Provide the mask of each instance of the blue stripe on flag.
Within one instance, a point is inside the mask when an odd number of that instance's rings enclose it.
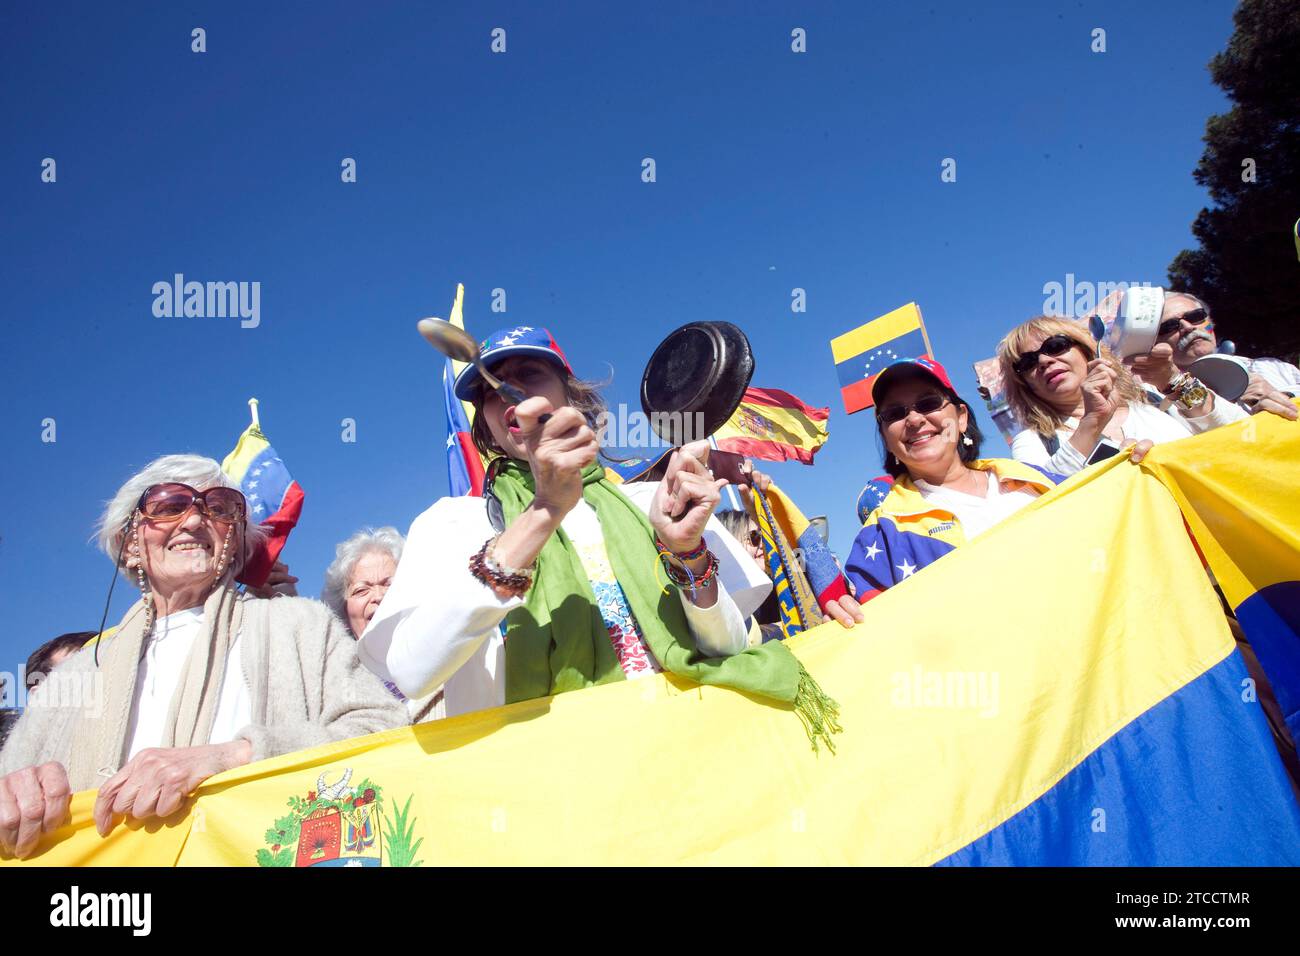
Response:
[[[1241,699],[1247,670],[1237,651],[1123,727],[1036,801],[982,837],[940,861],[937,865],[1136,866],[1221,866],[1300,865],[1300,815],[1259,703]]]
[[[846,359],[836,365],[836,372],[841,388],[879,373],[890,363],[900,358],[916,358],[927,354],[924,336],[920,328],[914,330],[867,351]]]

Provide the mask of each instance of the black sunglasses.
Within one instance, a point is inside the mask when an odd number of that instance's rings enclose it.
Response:
[[[1189,311],[1180,316],[1163,321],[1159,326],[1158,335],[1163,337],[1181,328],[1181,322],[1185,321],[1192,325],[1200,325],[1208,319],[1208,312],[1204,309],[1198,308]]]
[[[921,397],[916,402],[909,404],[896,403],[878,408],[877,413],[878,418],[884,425],[892,424],[906,418],[913,409],[923,415],[932,414],[950,403],[950,399],[944,396],[936,394],[930,394]]]
[[[762,542],[761,533],[757,530],[750,530],[748,536],[750,545],[755,548],[761,547]]]
[[[1080,345],[1077,341],[1064,334],[1057,334],[1047,338],[1038,349],[1023,353],[1015,359],[1011,366],[1018,375],[1023,375],[1032,369],[1038,364],[1040,355],[1046,355],[1052,357],[1062,355],[1071,348]]]

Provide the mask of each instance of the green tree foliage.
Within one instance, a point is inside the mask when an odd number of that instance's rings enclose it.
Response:
[[[1300,213],[1300,3],[1295,0],[1242,0],[1234,15],[1235,30],[1225,51],[1216,55],[1209,64],[1211,76],[1234,103],[1231,111],[1208,118],[1204,140],[1206,148],[1193,176],[1208,191],[1215,206],[1202,209],[1191,228],[1201,247],[1180,252],[1169,266],[1170,288],[1195,294],[1210,304],[1219,337],[1234,339],[1243,355],[1294,357],[1300,350],[1300,268],[1292,229]],[[1243,164],[1253,159],[1254,182]]]

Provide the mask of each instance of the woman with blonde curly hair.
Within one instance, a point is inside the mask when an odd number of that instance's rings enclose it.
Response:
[[[1097,342],[1083,325],[1069,318],[1040,316],[1021,324],[1001,339],[997,353],[1008,401],[1024,429],[1012,441],[1012,457],[1069,476],[1085,467],[1104,438],[1119,447],[1143,442],[1138,459],[1150,444],[1179,439],[1246,416],[1243,410],[1206,389],[1180,391],[1180,397],[1164,406],[1151,403],[1158,398],[1148,387],[1162,393],[1180,376],[1167,345],[1158,344],[1150,354],[1134,359],[1130,370],[1103,347],[1099,358]]]

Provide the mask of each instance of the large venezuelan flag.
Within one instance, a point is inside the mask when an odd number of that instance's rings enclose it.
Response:
[[[471,438],[472,404],[457,399],[453,391],[455,377],[466,363],[446,358],[443,371],[444,402],[447,424],[446,452],[448,461],[449,495],[458,496],[469,494],[477,496],[482,493],[485,471],[482,460]],[[462,306],[463,307],[464,284],[458,283],[455,299],[448,321],[459,328],[464,329]]]
[[[261,549],[248,560],[239,577],[239,582],[259,588],[265,581],[301,515],[305,494],[298,482],[291,477],[284,463],[261,430],[255,413],[256,399],[249,401],[254,408],[254,421],[241,435],[234,449],[222,462],[222,469],[228,477],[238,484],[248,502],[250,519],[264,526],[269,531]]]
[[[1264,418],[1251,445],[1244,424],[1156,447],[1141,466],[1119,457],[1075,477],[1002,524],[869,602],[865,624],[850,632],[831,622],[795,638],[789,645],[842,708],[836,755],[814,754],[792,712],[722,688],[698,686],[668,675],[612,684],[333,744],[244,767],[209,780],[193,803],[162,826],[120,825],[106,841],[94,832],[92,791],[74,797],[71,823],[51,837],[35,864],[327,865],[772,864],[1299,865],[1300,815],[1239,653],[1183,521],[1185,514],[1221,581],[1237,566],[1252,594],[1285,581],[1268,567],[1294,567],[1300,544],[1287,528],[1247,536],[1266,555],[1225,557],[1233,522],[1263,529],[1285,514],[1300,472],[1300,425]],[[664,805],[692,807],[664,826]]]
[[[829,408],[814,408],[782,389],[746,388],[742,401],[729,419],[713,436],[719,449],[757,459],[779,461],[792,460],[811,465],[815,455],[828,438]]]
[[[908,304],[832,340],[831,347],[846,413],[851,414],[872,406],[871,388],[877,375],[891,362],[905,358],[934,357],[917,303]]]

